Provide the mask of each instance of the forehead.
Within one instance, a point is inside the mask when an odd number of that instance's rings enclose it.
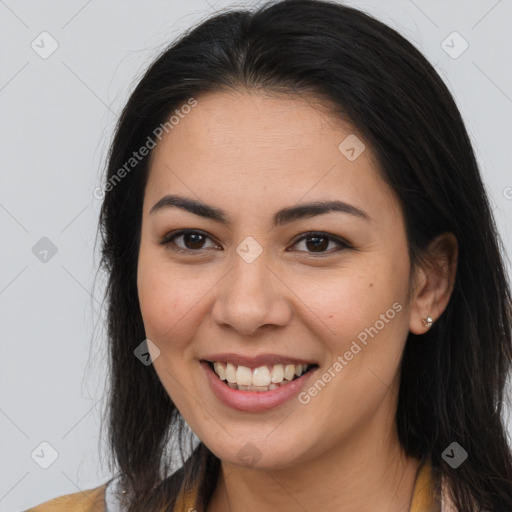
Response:
[[[178,122],[171,132],[179,138],[197,138],[197,147],[206,150],[217,147],[234,151],[242,147],[245,151],[266,145],[270,148],[284,150],[305,148],[318,146],[319,137],[336,130],[340,133],[354,133],[354,128],[347,122],[334,115],[334,107],[311,96],[302,96],[287,94],[273,94],[247,90],[229,90],[205,94],[197,97],[197,105]]]
[[[332,107],[312,97],[267,94],[247,91],[227,91],[197,96],[197,105],[186,114],[181,115],[179,120],[153,151],[146,194],[156,201],[159,195],[176,189],[203,197],[212,197],[212,192],[219,198],[236,197],[240,204],[249,205],[255,197],[272,202],[279,201],[296,202],[306,195],[308,200],[340,194],[355,201],[372,204],[374,209],[389,207],[390,191],[378,173],[375,159],[369,147],[354,127],[335,116]],[[356,152],[349,153],[345,152],[353,148]]]

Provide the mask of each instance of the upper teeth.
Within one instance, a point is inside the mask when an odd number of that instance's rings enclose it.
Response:
[[[221,380],[226,380],[230,383],[235,383],[242,386],[256,386],[261,387],[268,386],[272,383],[277,384],[282,382],[283,380],[290,381],[296,376],[298,377],[304,373],[309,366],[305,364],[297,364],[299,365],[289,364],[285,365],[279,364],[270,367],[266,366],[257,367],[253,370],[249,367],[232,365],[232,363],[214,362],[214,370]]]

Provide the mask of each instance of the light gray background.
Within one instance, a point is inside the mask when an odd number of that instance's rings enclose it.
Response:
[[[1,349],[0,370],[0,511],[20,511],[50,498],[99,485],[111,477],[98,460],[98,433],[105,372],[105,340],[100,309],[102,288],[91,289],[99,257],[93,250],[99,204],[92,191],[98,186],[115,121],[135,82],[151,59],[185,28],[216,10],[236,3],[227,1],[111,1],[88,0],[48,1],[0,0],[0,145],[0,220],[2,255],[0,270]],[[507,252],[511,255],[512,174],[511,170],[512,58],[512,0],[441,0],[355,1],[345,2],[361,8],[395,28],[418,47],[435,66],[455,96],[473,141]],[[48,469],[42,469],[30,455],[45,440],[57,450],[59,456]],[[46,262],[39,261],[31,249],[42,237],[50,238],[58,252]],[[38,36],[45,30],[58,42],[58,49],[45,60],[31,48],[32,41],[44,52],[51,48],[49,36]],[[452,56],[462,48],[463,41],[453,36],[441,45],[456,30],[470,46],[457,59]],[[451,45],[452,57],[442,47]]]

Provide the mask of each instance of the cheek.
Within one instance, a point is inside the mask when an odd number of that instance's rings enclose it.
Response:
[[[159,347],[159,356],[153,361],[153,365],[164,388],[179,409],[187,411],[190,406],[190,396],[185,392],[181,383],[188,380],[190,372],[183,363],[187,356],[187,341],[193,336],[197,323],[194,319],[194,306],[198,301],[191,282],[177,279],[176,269],[170,267],[169,262],[162,259],[160,255],[150,250],[145,250],[142,246],[139,257],[137,283],[139,302],[145,330],[145,336]]]
[[[147,336],[155,341],[163,340],[177,323],[179,318],[183,317],[188,308],[187,295],[187,289],[176,285],[176,281],[173,275],[173,270],[167,267],[158,255],[142,246],[139,255],[137,278],[138,297],[142,316]]]
[[[181,350],[194,335],[197,330],[199,319],[204,314],[208,299],[208,293],[215,285],[216,281],[212,275],[207,275],[181,265],[173,264],[162,253],[142,246],[139,256],[137,283],[139,303],[147,337],[154,341],[165,351]]]
[[[320,399],[328,410],[332,410],[329,404],[334,395],[351,410],[368,407],[367,412],[382,398],[382,394],[395,378],[408,330],[405,296],[408,272],[407,261],[403,264],[391,258],[381,258],[373,255],[360,265],[348,266],[344,269],[321,279],[302,281],[302,290],[297,293],[300,297],[308,297],[306,304],[316,315],[315,321],[317,335],[323,342],[326,353],[324,368],[330,368],[335,376],[331,390],[335,395],[326,394]],[[337,360],[337,366],[332,368]]]
[[[176,306],[176,297],[173,297],[172,288],[168,287],[158,270],[143,259],[139,263],[137,281],[138,295],[141,312],[147,337],[156,339],[161,337],[165,331],[171,328],[172,324],[172,316]]]
[[[391,309],[390,315],[395,316],[392,307],[395,302],[399,302],[403,306],[405,284],[401,281],[405,278],[402,270],[392,269],[386,269],[385,262],[378,261],[372,264],[362,264],[357,267],[346,268],[336,272],[332,271],[322,276],[317,275],[314,279],[306,279],[296,280],[294,290],[301,299],[304,311],[309,309],[322,324],[331,337],[342,338],[353,336],[363,329],[379,320],[380,315]]]

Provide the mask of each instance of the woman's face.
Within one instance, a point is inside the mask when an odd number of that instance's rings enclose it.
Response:
[[[402,213],[392,194],[378,174],[369,147],[361,146],[362,138],[310,102],[297,98],[244,92],[201,95],[196,106],[173,126],[154,151],[145,194],[138,271],[138,294],[147,337],[153,344],[154,367],[163,385],[194,433],[222,460],[232,464],[265,468],[285,468],[323,456],[334,456],[359,438],[387,439],[392,431],[397,397],[399,363],[410,325],[411,311],[407,298],[410,268]],[[195,211],[173,205],[171,195],[196,204]],[[231,387],[214,372],[206,361],[214,362],[220,376],[232,381]],[[339,201],[337,209],[322,208],[322,202]],[[297,380],[288,380],[305,369],[314,366]],[[237,385],[259,387],[258,392]]]

